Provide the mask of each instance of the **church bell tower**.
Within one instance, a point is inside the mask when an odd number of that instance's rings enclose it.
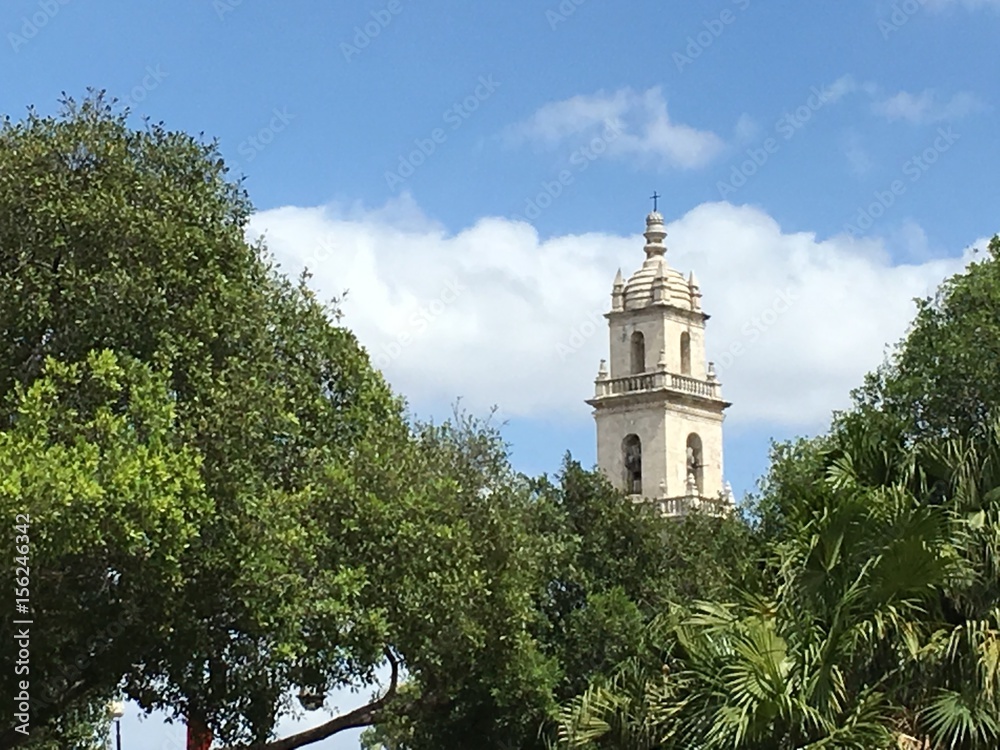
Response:
[[[709,317],[701,308],[701,293],[693,272],[687,278],[667,265],[663,216],[655,210],[646,217],[645,262],[626,282],[619,271],[613,283],[611,312],[606,313],[610,335],[610,365],[602,359],[595,383],[595,396],[586,402],[593,407],[596,422],[598,466],[614,485],[637,499],[653,500],[667,516],[681,516],[694,509],[716,514],[728,513],[734,504],[730,487],[723,483],[723,451],[722,428],[725,410],[729,405],[721,396],[721,385],[705,352],[705,325]]]

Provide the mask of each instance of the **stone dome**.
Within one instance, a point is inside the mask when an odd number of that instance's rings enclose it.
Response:
[[[669,267],[663,257],[654,257],[646,260],[640,268],[627,281],[624,288],[624,309],[634,309],[647,306],[655,302],[654,287],[662,286],[664,291],[659,301],[687,308],[691,306],[691,292],[687,281],[680,272]]]
[[[669,304],[688,309],[697,309],[697,298],[700,294],[693,279],[689,281],[678,271],[669,267],[665,258],[667,248],[664,242],[666,235],[662,215],[655,211],[646,217],[645,247],[646,259],[643,264],[625,283],[623,289],[623,307],[627,310],[641,308],[657,302]]]

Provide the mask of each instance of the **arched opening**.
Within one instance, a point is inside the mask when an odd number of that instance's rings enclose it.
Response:
[[[642,495],[642,467],[641,442],[638,436],[630,433],[623,441],[622,447],[625,476],[625,489],[628,494]]]
[[[691,371],[691,349],[690,334],[687,332],[683,332],[680,337],[680,351],[681,373],[685,375],[690,375]]]
[[[631,339],[631,370],[632,374],[640,374],[645,372],[645,352],[644,337],[642,333],[637,331],[632,334]]]
[[[700,436],[695,433],[690,433],[687,439],[687,475],[688,481],[693,480],[699,494],[703,494],[704,488],[704,465],[702,447],[702,442]]]

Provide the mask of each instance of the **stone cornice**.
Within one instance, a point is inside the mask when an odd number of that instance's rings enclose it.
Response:
[[[633,319],[640,317],[652,318],[665,312],[674,313],[676,318],[697,323],[702,325],[712,317],[708,314],[700,311],[686,309],[667,302],[654,302],[640,308],[617,310],[612,310],[604,313],[604,317],[611,322],[617,322],[624,318]]]
[[[662,404],[665,409],[668,405],[679,412],[693,416],[706,415],[717,416],[720,422],[724,419],[724,410],[733,405],[723,400],[701,397],[670,391],[666,389],[659,389],[650,391],[616,394],[589,399],[585,402],[596,410],[608,412],[628,411],[637,406],[648,406],[652,404]]]

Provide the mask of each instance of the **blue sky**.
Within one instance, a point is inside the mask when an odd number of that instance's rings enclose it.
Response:
[[[588,465],[594,461],[594,431],[586,398],[607,343],[601,320],[616,269],[630,275],[641,263],[643,218],[655,189],[668,222],[668,262],[701,278],[710,348],[733,406],[726,427],[726,474],[741,495],[765,469],[768,439],[816,432],[906,328],[914,297],[924,295],[969,260],[968,248],[998,231],[995,177],[1000,166],[1000,59],[993,53],[1000,24],[997,0],[931,0],[786,3],[740,0],[683,3],[568,0],[561,2],[351,2],[228,0],[7,1],[0,13],[3,112],[18,118],[29,104],[52,112],[62,91],[78,97],[93,86],[130,101],[134,114],[217,139],[260,211],[253,223],[290,273],[308,265],[318,288],[330,296],[347,289],[346,320],[418,415],[443,418],[456,398],[479,414],[498,404],[518,469],[553,472],[567,449]]]

